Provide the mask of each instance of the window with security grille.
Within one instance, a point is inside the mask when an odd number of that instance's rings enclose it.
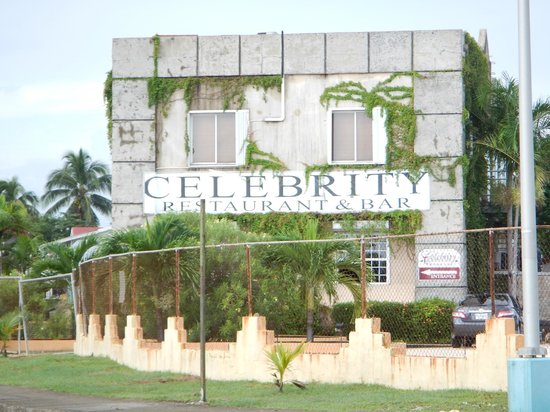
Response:
[[[371,282],[380,283],[387,283],[389,280],[388,261],[389,249],[388,238],[378,238],[376,239],[372,239],[366,240],[365,254],[365,258],[367,265],[371,270]]]
[[[356,221],[351,229],[344,228],[342,224],[338,222],[333,222],[333,231],[342,233],[346,237],[357,237],[358,233],[365,233],[365,260],[367,267],[370,271],[369,275],[371,283],[390,283],[390,255],[389,242],[387,237],[374,237],[387,232],[388,223],[380,221]]]

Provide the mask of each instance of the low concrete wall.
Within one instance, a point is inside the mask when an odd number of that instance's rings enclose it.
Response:
[[[75,340],[28,340],[27,343],[29,352],[68,352],[73,351],[75,342]],[[18,352],[18,344],[17,340],[13,340],[8,343],[7,347],[8,351],[13,352]],[[25,352],[25,341],[21,339],[20,346],[21,352]]]
[[[484,390],[507,390],[507,358],[517,357],[517,349],[523,345],[523,336],[514,334],[514,323],[512,319],[492,319],[487,321],[485,334],[477,335],[475,348],[466,350],[464,358],[406,356],[404,345],[392,345],[389,333],[380,331],[380,318],[367,319],[356,319],[355,331],[350,333],[348,345],[341,345],[335,353],[316,353],[314,345],[295,360],[287,378],[309,382],[378,384],[405,389],[423,389],[427,390],[461,388]],[[87,334],[84,334],[83,318],[80,314],[77,320],[77,339],[74,346],[75,353],[82,356],[104,356],[135,369],[147,371],[168,371],[193,375],[200,375],[200,351],[197,343],[187,343],[187,335],[182,318],[168,318],[164,342],[154,344],[144,340],[139,316],[128,316],[123,340],[117,336],[116,315],[107,315],[105,319],[105,330],[102,338],[99,315],[90,315]],[[261,316],[243,317],[242,330],[238,331],[236,342],[206,344],[206,374],[208,379],[272,381],[270,366],[264,352],[274,346],[274,332],[266,329],[266,318]]]

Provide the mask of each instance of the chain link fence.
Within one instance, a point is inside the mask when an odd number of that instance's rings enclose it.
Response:
[[[443,347],[451,349],[453,312],[467,294],[475,293],[484,296],[505,293],[515,297],[522,304],[521,281],[521,246],[519,228],[511,228],[406,236],[345,237],[328,240],[242,243],[208,246],[206,250],[206,341],[234,341],[243,316],[257,314],[266,316],[268,328],[274,330],[277,342],[298,342],[307,339],[317,344],[312,350],[329,353],[346,344],[356,317],[380,317],[383,331],[390,332],[393,342],[405,342],[408,348]],[[118,314],[119,332],[121,338],[126,315],[140,314],[145,339],[162,341],[167,316],[183,316],[190,343],[199,341],[199,247],[114,255],[96,259],[81,264],[76,277],[78,299],[77,312],[85,314]],[[550,328],[550,227],[538,227],[539,247],[537,253],[542,339]]]

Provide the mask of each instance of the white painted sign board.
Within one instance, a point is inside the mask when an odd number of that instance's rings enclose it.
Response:
[[[461,255],[456,249],[424,249],[418,253],[418,274],[419,280],[459,280],[461,273]]]
[[[430,206],[430,176],[425,172],[414,175],[404,171],[396,172],[367,169],[323,172],[314,172],[307,176],[304,171],[288,171],[277,173],[267,171],[260,173],[212,170],[200,170],[191,172],[167,174],[145,173],[143,183],[144,213],[153,214],[174,211],[199,211],[200,199],[206,199],[206,213],[235,213],[302,212],[330,213],[363,212],[387,212],[397,210],[428,210]]]

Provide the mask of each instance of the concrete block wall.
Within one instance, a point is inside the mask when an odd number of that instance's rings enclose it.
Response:
[[[469,389],[495,391],[505,391],[507,387],[507,360],[517,356],[518,349],[523,346],[523,336],[514,334],[514,319],[494,318],[486,321],[486,333],[477,335],[475,348],[465,349],[465,357],[407,356],[404,344],[392,344],[390,334],[381,331],[380,318],[368,318],[355,320],[355,331],[350,332],[348,344],[335,343],[335,350],[328,354],[326,348],[329,344],[323,343],[324,353],[314,352],[315,343],[306,343],[306,350],[293,362],[292,367],[285,376],[289,379],[297,379],[305,382],[378,384],[404,389],[438,390],[443,389]],[[144,341],[139,316],[133,315],[127,317],[124,339],[120,340],[116,333],[116,315],[108,315],[105,320],[105,335],[101,336],[100,320],[99,315],[89,315],[88,334],[84,333],[84,316],[77,315],[77,335],[74,347],[75,354],[82,356],[103,356],[135,369],[146,371],[167,371],[200,376],[200,351],[197,344],[188,344],[182,318],[168,318],[164,342],[152,344]],[[272,381],[270,366],[265,353],[274,347],[274,332],[266,329],[266,318],[261,316],[243,317],[242,328],[238,333],[236,341],[215,346],[210,343],[205,349],[207,379]]]
[[[271,75],[284,73],[289,79],[295,77],[335,75],[345,79],[346,75],[359,74],[367,81],[375,74],[388,75],[395,72],[417,71],[423,76],[414,82],[415,96],[415,109],[423,113],[418,120],[418,135],[415,149],[418,154],[452,159],[462,155],[464,149],[462,136],[463,88],[462,80],[463,32],[459,30],[431,31],[283,34],[202,36],[188,35],[159,37],[158,77]],[[171,169],[175,167],[158,163],[159,141],[164,131],[155,129],[157,112],[148,105],[147,79],[154,75],[154,47],[152,38],[124,38],[113,40],[113,181],[113,227],[122,227],[141,223],[145,218],[140,210],[141,185],[124,186],[125,180],[135,182],[142,177],[131,177],[131,164],[136,164],[134,171],[159,168]],[[433,198],[434,210],[424,217],[433,224],[423,232],[431,231],[433,227],[459,229],[464,227],[464,221],[461,217],[462,196],[457,189],[453,197]],[[256,135],[270,134],[277,136],[277,141],[293,128],[286,125],[298,119],[301,114],[293,112],[281,125],[267,124],[256,127]],[[290,165],[314,164],[321,157],[313,153],[309,162],[307,150],[313,146],[307,142],[288,153],[293,157],[297,150],[302,157],[288,160]],[[318,105],[318,95],[306,97]],[[293,90],[289,89],[287,95],[292,96]],[[443,193],[434,189],[433,194]]]

